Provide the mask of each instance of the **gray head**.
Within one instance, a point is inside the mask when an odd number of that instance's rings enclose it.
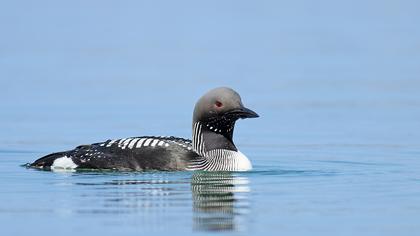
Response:
[[[219,87],[209,91],[199,99],[195,106],[193,120],[193,122],[197,121],[206,122],[213,122],[219,119],[227,118],[231,120],[236,120],[240,118],[255,118],[259,116],[253,111],[249,109],[244,107],[240,96],[237,92],[230,88],[224,87]]]
[[[220,136],[224,137],[234,147],[232,139],[235,122],[239,119],[250,118],[254,118],[258,117],[258,114],[244,106],[242,102],[239,94],[230,88],[224,87],[220,87],[211,90],[201,97],[198,101],[195,106],[193,117],[193,126],[198,122],[200,122],[205,130],[204,131],[207,135],[209,141],[216,139]],[[219,140],[216,144],[220,144]]]

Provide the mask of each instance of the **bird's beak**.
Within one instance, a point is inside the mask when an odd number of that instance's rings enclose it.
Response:
[[[243,119],[248,118],[256,118],[260,116],[255,112],[250,109],[249,109],[245,107],[241,107],[241,108],[236,109],[230,112],[232,114],[233,114],[239,118]]]

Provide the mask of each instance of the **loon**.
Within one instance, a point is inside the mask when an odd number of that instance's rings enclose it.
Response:
[[[234,123],[239,119],[260,117],[258,114],[244,106],[238,93],[231,88],[219,87],[209,91],[200,98],[194,107],[192,127],[192,140],[170,136],[145,136],[108,140],[103,142],[79,146],[72,150],[68,151],[53,153],[40,158],[28,166],[45,170],[62,170],[91,169],[127,171],[143,171],[152,170],[175,171],[185,170],[224,171],[247,171],[252,169],[251,163],[247,157],[238,150],[233,141]]]

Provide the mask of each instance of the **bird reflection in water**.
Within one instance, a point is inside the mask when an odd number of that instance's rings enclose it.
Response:
[[[192,206],[193,211],[192,218],[192,230],[203,231],[241,231],[246,229],[248,219],[249,201],[248,195],[250,191],[247,177],[240,173],[218,172],[197,172],[192,174],[188,173],[181,173],[148,172],[140,174],[109,176],[97,174],[80,174],[84,181],[78,181],[74,184],[84,187],[78,192],[83,204],[76,205],[74,210],[81,214],[109,214],[113,216],[112,221],[114,225],[127,225],[126,217],[116,217],[119,215],[134,214],[136,221],[130,225],[137,225],[143,228],[154,229],[170,228],[174,222],[183,222],[183,216],[189,215]],[[103,182],[97,180],[97,178],[106,178]],[[190,199],[192,193],[192,204]]]
[[[193,200],[193,211],[194,209],[193,220],[194,230],[203,231],[243,231],[247,224],[247,218],[249,207],[248,195],[250,191],[248,178],[237,173],[221,172],[198,172],[193,174],[191,183]]]

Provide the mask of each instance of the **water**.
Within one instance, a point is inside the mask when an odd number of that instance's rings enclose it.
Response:
[[[420,211],[420,51],[419,4],[414,1],[353,1],[346,3],[301,0],[287,3],[278,1],[215,1],[204,3],[193,1],[114,2],[110,1],[4,1],[0,3],[0,136],[0,224],[3,236],[54,233],[69,235],[209,234],[322,235],[418,235]],[[239,121],[235,130],[236,145],[252,160],[254,171],[243,173],[148,172],[144,173],[92,172],[57,173],[25,169],[22,165],[48,153],[108,139],[144,135],[160,135],[191,136],[191,113],[196,99],[208,89],[222,85],[230,86],[239,91],[246,105],[260,114],[261,118]]]

